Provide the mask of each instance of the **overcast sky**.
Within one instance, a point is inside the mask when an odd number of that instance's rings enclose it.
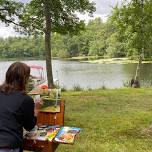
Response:
[[[94,13],[94,17],[100,17],[104,20],[102,21],[106,21],[106,20],[108,16],[109,15],[110,15],[112,8],[113,7],[118,3],[118,5],[120,5],[122,0],[91,0],[96,3],[96,12]],[[2,37],[15,36],[16,34],[13,29],[12,27],[5,27],[1,22],[0,25],[0,37]],[[87,20],[90,19],[86,16],[79,15],[81,19],[85,19]],[[17,0],[20,1],[24,2],[28,2],[31,0]]]

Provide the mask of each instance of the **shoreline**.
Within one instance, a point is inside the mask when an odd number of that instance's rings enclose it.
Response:
[[[100,64],[128,64],[133,63],[137,64],[139,62],[136,60],[131,60],[127,58],[109,58],[107,59],[101,59],[91,60],[85,61],[81,61],[79,62],[85,63]],[[142,64],[151,63],[152,63],[152,61],[142,61]]]
[[[52,57],[52,60],[61,60],[72,61],[76,61],[82,63],[100,64],[136,64],[140,61],[136,60],[132,60],[128,58],[109,58],[103,59],[96,57],[92,56],[88,57],[84,57],[80,56],[79,57],[63,58]],[[15,60],[19,61],[18,60],[22,61],[31,60],[46,60],[43,58],[6,58],[8,59],[4,58],[1,58],[1,62],[6,61],[17,61]],[[152,63],[152,61],[142,61],[142,64]]]

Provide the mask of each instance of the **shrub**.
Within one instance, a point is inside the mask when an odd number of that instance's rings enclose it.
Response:
[[[79,86],[81,85],[74,85],[73,88],[74,91],[80,91],[85,90]]]

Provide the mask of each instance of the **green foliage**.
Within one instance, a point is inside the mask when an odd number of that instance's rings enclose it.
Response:
[[[84,89],[79,86],[81,85],[74,85],[73,88],[74,91],[82,91]]]
[[[116,58],[119,57],[125,57],[126,56],[124,47],[124,43],[123,43],[118,40],[119,34],[118,36],[118,32],[116,32],[112,34],[107,38],[107,46],[106,53],[107,51],[107,56]]]
[[[3,58],[20,58],[18,57],[24,58],[28,57],[28,58],[32,57],[33,58],[41,58],[41,60],[44,55],[43,56],[44,48],[43,37],[36,37],[38,38],[32,37],[21,37],[11,38],[12,37],[5,39],[1,39],[0,44],[0,57]]]
[[[89,38],[90,36],[90,40],[89,47],[90,45],[89,50],[88,56],[89,55],[91,55],[104,56],[105,52],[105,35],[104,24],[100,18],[96,18],[96,19],[90,21],[87,26],[88,32]]]
[[[131,80],[127,80],[123,82],[123,86],[127,88],[130,87],[131,87]]]
[[[19,2],[17,2],[13,0],[0,0],[0,20],[8,25],[11,23],[15,24],[16,25],[18,24],[16,20],[17,20],[17,19],[21,14],[23,10],[23,4]]]
[[[99,88],[104,90],[107,89],[105,85],[103,84],[101,88]]]
[[[151,44],[152,36],[151,38],[152,32],[152,20],[149,18],[151,18],[152,10],[152,0],[143,0],[143,6],[141,0],[132,0],[132,1],[123,3],[121,8],[115,7],[113,11],[113,16],[112,14],[111,18],[114,23],[114,24],[118,30],[117,30],[120,36],[121,42],[125,44],[125,47],[127,51],[127,55],[135,58],[140,55],[138,54],[144,53],[145,57],[147,57],[151,55]]]
[[[67,51],[66,46],[64,42],[64,38],[65,40],[64,36],[61,35],[57,33],[53,33],[52,38],[52,56],[55,57],[65,58],[69,56],[69,55]]]
[[[56,32],[64,34],[69,32],[74,33],[76,33],[84,27],[84,22],[79,20],[79,19],[75,13],[76,12],[84,13],[89,12],[87,13],[92,14],[95,10],[94,3],[90,3],[89,0],[75,0],[71,1],[63,0],[55,0],[57,1],[52,0],[48,1],[44,0],[32,0],[27,4],[25,9],[25,13],[22,14],[20,22],[20,25],[24,27],[26,31],[30,32],[31,33],[45,33],[46,27],[46,20],[49,19],[50,19],[50,24],[51,32]],[[45,10],[46,8],[48,12],[48,18],[46,18],[46,14]]]
[[[67,91],[66,87],[64,86],[59,87],[61,88],[61,92],[63,92]]]
[[[88,56],[93,56],[105,58],[114,57],[128,57],[131,59],[138,59],[143,47],[145,60],[151,60],[152,56],[152,22],[151,18],[152,10],[152,0],[144,0],[144,6],[142,11],[141,0],[133,0],[129,2],[125,1],[123,2],[121,7],[116,6],[113,10],[112,14],[105,23],[99,18],[91,19],[84,27],[84,23],[80,22],[77,17],[72,10],[81,11],[80,7],[84,8],[86,3],[86,8],[81,12],[87,12],[89,8],[92,13],[94,10],[94,6],[86,1],[81,1],[81,4],[76,4],[76,1],[71,2],[71,1],[62,0],[62,5],[60,3],[61,1],[49,1],[49,5],[54,5],[50,11],[51,17],[51,26],[52,38],[47,42],[51,42],[52,56],[54,57],[65,58],[81,56],[84,58]],[[6,58],[15,57],[42,57],[46,56],[46,53],[44,44],[44,37],[36,35],[33,37],[11,38],[5,40],[1,38],[0,45],[0,57]],[[20,25],[24,26],[27,31],[33,34],[40,33],[38,34],[45,33],[46,29],[44,13],[43,1],[39,0],[34,0],[26,5],[25,11],[21,17]],[[17,6],[15,3],[12,7]],[[2,8],[2,3],[4,0],[0,3]],[[55,6],[60,6],[56,9]],[[71,8],[69,11],[67,7]],[[85,29],[82,31],[78,30]],[[71,23],[73,18],[73,23]],[[77,28],[80,26],[82,28]],[[60,12],[61,16],[59,17]],[[65,8],[65,12],[63,11]]]

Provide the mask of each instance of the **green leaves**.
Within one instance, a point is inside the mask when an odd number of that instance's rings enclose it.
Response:
[[[152,26],[152,0],[143,0],[143,2],[142,4],[142,0],[132,0],[128,3],[124,3],[121,8],[115,7],[113,11],[113,16],[112,14],[111,20],[114,21],[114,25],[116,26],[117,30],[120,34],[123,39],[122,38],[122,42],[125,42],[127,50],[137,50],[135,51],[136,56],[138,53],[138,55],[142,53],[142,50],[144,50],[145,57],[146,56],[150,54],[147,52],[151,51],[149,44],[151,44]]]
[[[88,13],[87,12],[91,15],[95,10],[94,4],[89,2],[89,0],[49,0],[51,1],[47,1],[47,7],[50,15],[51,21],[51,30],[52,32],[56,32],[64,34],[69,32],[74,33],[76,33],[84,28],[84,22],[79,20],[79,19],[76,14],[76,12],[84,13]],[[33,0],[25,6],[25,11],[20,19],[21,19],[20,25],[24,27],[27,31],[31,33],[34,32],[45,32],[45,23],[46,19],[44,15],[44,11],[45,1],[43,0]]]
[[[17,22],[17,20],[21,13],[23,9],[23,4],[18,2],[16,2],[12,0],[1,0],[0,3],[0,20],[8,25],[11,23],[15,24],[15,25],[19,24]]]

